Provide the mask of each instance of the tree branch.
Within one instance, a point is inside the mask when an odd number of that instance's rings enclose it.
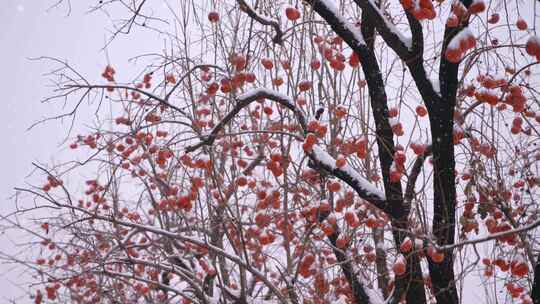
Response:
[[[259,14],[244,0],[237,0],[241,10],[247,14],[250,17],[263,25],[272,26],[276,32],[276,34],[272,41],[277,44],[283,44],[283,32],[280,27],[277,21],[266,17]]]

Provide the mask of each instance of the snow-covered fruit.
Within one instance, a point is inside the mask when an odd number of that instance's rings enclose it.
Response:
[[[413,243],[411,239],[408,237],[406,237],[402,242],[400,246],[400,251],[404,253],[407,253],[411,251],[413,247]]]
[[[463,57],[464,54],[470,49],[474,48],[476,45],[476,39],[472,33],[468,28],[465,28],[455,35],[447,46],[445,53],[445,56],[448,61],[455,63],[459,62]]]
[[[433,20],[436,16],[436,12],[434,8],[432,0],[422,0],[418,1],[412,0],[399,0],[405,10],[407,10],[418,20],[422,20],[426,19]]]
[[[401,254],[399,254],[396,259],[392,268],[396,276],[400,276],[406,273],[406,261],[405,257]]]

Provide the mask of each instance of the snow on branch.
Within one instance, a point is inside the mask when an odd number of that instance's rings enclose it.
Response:
[[[317,146],[313,146],[313,152],[309,154],[310,158],[318,165],[349,185],[357,192],[359,196],[390,215],[392,214],[388,209],[384,192],[377,188],[364,178],[353,168],[349,164],[339,169],[335,165],[335,160],[326,152]],[[289,97],[275,91],[263,88],[256,88],[236,97],[237,104],[212,130],[209,135],[204,136],[200,142],[185,149],[187,153],[192,152],[203,146],[212,145],[222,130],[240,111],[251,103],[261,98],[265,98],[276,102],[293,111],[299,124],[305,132],[307,129],[306,120],[302,112],[297,108]]]
[[[240,257],[229,253],[222,249],[206,242],[192,237],[185,236],[181,234],[150,226],[131,222],[123,221],[113,217],[106,216],[95,214],[85,209],[72,205],[56,203],[54,204],[62,208],[67,208],[84,213],[92,217],[93,219],[105,221],[118,225],[152,233],[176,240],[193,244],[204,248],[215,253],[217,255],[221,256],[234,263],[244,268],[267,286],[278,299],[282,303],[289,303],[277,287],[262,273],[258,270],[252,267]]]
[[[241,10],[247,14],[251,18],[264,25],[272,26],[275,29],[276,33],[275,37],[273,38],[273,42],[279,44],[283,43],[283,32],[280,27],[278,22],[265,16],[258,14],[246,1],[242,0],[237,0]]]
[[[320,16],[327,21],[329,25],[333,28],[335,32],[347,42],[351,48],[355,49],[355,47],[361,46],[365,46],[366,44],[360,29],[348,21],[340,14],[338,9],[334,4],[333,0],[310,0],[312,1],[307,1]]]
[[[261,98],[272,100],[293,111],[297,119],[303,130],[306,130],[306,121],[303,114],[294,104],[291,98],[275,91],[263,88],[256,88],[244,94],[237,96],[237,104],[212,130],[209,135],[205,136],[203,140],[197,144],[186,148],[186,153],[192,152],[203,146],[212,145],[220,131],[244,108],[248,106],[251,103]]]
[[[369,287],[369,282],[365,281],[362,274],[352,261],[353,259],[348,255],[347,255],[345,250],[338,249],[337,242],[339,233],[336,229],[333,234],[328,236],[329,239],[334,247],[333,250],[335,256],[352,290],[356,303],[379,304],[383,304],[384,297],[376,290]]]
[[[351,186],[359,195],[362,198],[373,204],[384,211],[385,209],[386,198],[384,192],[377,188],[364,178],[353,168],[347,164],[341,168],[337,168],[335,164],[336,160],[325,151],[316,145],[312,149],[312,159],[320,166]]]
[[[355,0],[355,3],[368,13],[367,16],[374,21],[373,23],[385,42],[402,58],[413,55],[411,51],[412,43],[412,39],[406,37],[390,22],[373,2],[372,0]]]

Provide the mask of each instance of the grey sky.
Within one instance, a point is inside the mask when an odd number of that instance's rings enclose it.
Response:
[[[13,187],[23,185],[28,175],[32,170],[31,162],[56,163],[61,161],[65,147],[58,146],[67,134],[68,123],[52,122],[43,124],[29,131],[26,130],[31,124],[45,117],[60,113],[60,107],[41,104],[39,100],[51,95],[51,88],[47,87],[47,78],[43,76],[52,68],[51,64],[28,60],[34,57],[49,56],[67,60],[86,75],[97,78],[107,62],[105,52],[101,51],[110,22],[102,13],[86,13],[91,1],[72,1],[73,7],[71,15],[67,17],[64,9],[47,9],[57,1],[47,0],[3,0],[0,12],[0,86],[3,90],[0,135],[2,142],[0,152],[0,191],[2,199],[0,209],[2,214],[13,210],[13,202],[9,197],[14,194]],[[155,45],[142,44],[133,37],[121,37],[107,50],[117,69],[129,70],[128,58],[151,49],[155,50]],[[0,281],[0,304],[7,299],[21,294],[22,290],[15,287],[12,282],[20,283],[19,272],[5,265],[0,265],[1,274]],[[3,236],[1,249],[13,252],[15,248]],[[28,303],[28,298],[17,299],[17,303]],[[150,37],[143,37],[147,42]],[[7,238],[14,238],[11,233]],[[89,113],[81,113],[85,117]]]

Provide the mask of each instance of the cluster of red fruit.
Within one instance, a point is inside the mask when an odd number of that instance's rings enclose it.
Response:
[[[401,136],[404,135],[404,130],[402,124],[397,119],[397,118],[399,114],[399,110],[395,107],[393,107],[389,109],[388,113],[390,126],[391,126],[393,134],[397,136]]]
[[[448,45],[445,54],[446,59],[451,62],[456,63],[460,61],[465,53],[470,49],[474,48],[476,45],[476,39],[473,35],[468,28],[465,28],[459,32],[456,36],[454,36]]]
[[[343,142],[337,139],[336,140],[336,145],[341,153],[342,153],[344,157],[351,155],[356,153],[357,157],[363,160],[367,155],[368,141],[367,137],[363,136],[357,139],[351,138]]]
[[[48,182],[42,187],[43,191],[47,192],[50,191],[51,188],[55,188],[63,185],[63,181],[54,177],[50,175],[46,177]]]
[[[304,141],[303,146],[304,151],[309,152],[312,150],[313,146],[317,143],[318,139],[319,138],[323,138],[326,134],[327,130],[327,126],[318,122],[319,121],[313,120],[308,123],[307,130],[309,132]]]
[[[522,130],[522,125],[523,121],[521,117],[520,116],[516,116],[513,120],[512,122],[511,133],[514,134],[519,134]]]
[[[399,254],[394,264],[393,269],[396,275],[403,275],[406,271],[406,258],[402,255],[412,251],[414,246],[418,252],[419,256],[424,256],[425,254],[422,247],[422,242],[418,242],[416,247],[413,242],[409,237],[406,237],[400,245],[400,251],[404,254]],[[427,249],[427,254],[433,262],[437,263],[441,263],[444,259],[444,253],[436,250],[430,244]]]
[[[432,0],[419,0],[421,1],[413,0],[399,0],[405,10],[407,10],[418,20],[422,20],[427,19],[431,20],[436,17],[436,13],[433,5]]]
[[[320,36],[315,36],[313,40],[318,45],[318,49],[324,59],[329,62],[331,68],[337,71],[343,71],[346,67],[345,63],[347,60],[344,54],[341,52],[342,48],[343,40],[339,37],[329,38],[326,40]],[[352,52],[349,58],[348,62],[350,66],[354,68],[359,66],[360,60],[356,53]],[[312,69],[316,70],[320,68],[321,64],[320,60],[315,58],[311,61],[310,65]]]
[[[282,163],[283,159],[281,154],[273,153],[272,155],[271,153],[271,158],[266,167],[267,167],[275,177],[278,177],[282,175],[284,171],[282,166],[283,162]]]
[[[504,100],[504,103],[509,105],[513,107],[513,112],[520,113],[524,112],[526,108],[526,100],[527,100],[523,93],[521,86],[517,85],[513,85],[503,88],[503,92],[506,92],[506,96]]]

